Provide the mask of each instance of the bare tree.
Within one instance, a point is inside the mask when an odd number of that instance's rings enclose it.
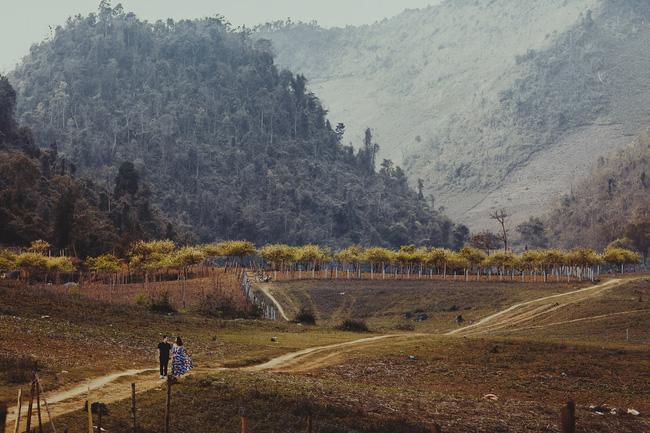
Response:
[[[490,214],[490,218],[497,221],[501,225],[502,231],[502,239],[504,243],[504,251],[508,252],[508,237],[509,229],[506,227],[509,216],[505,209],[502,209],[495,211]]]

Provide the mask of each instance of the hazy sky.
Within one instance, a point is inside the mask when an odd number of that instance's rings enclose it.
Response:
[[[437,0],[122,0],[122,4],[127,11],[132,11],[142,18],[153,21],[170,17],[175,19],[200,17],[222,14],[234,25],[254,25],[268,21],[290,17],[294,20],[310,21],[315,19],[323,26],[338,26],[371,23],[386,17],[394,16],[406,8],[417,8],[440,2]],[[28,51],[31,44],[42,40],[49,35],[49,28],[63,23],[68,16],[79,13],[86,14],[96,10],[99,0],[7,0],[7,4],[3,5],[0,23],[0,72],[8,72]],[[113,0],[111,4],[115,5],[121,1]]]

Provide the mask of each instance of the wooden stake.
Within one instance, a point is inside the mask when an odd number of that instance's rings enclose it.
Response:
[[[26,433],[30,433],[31,429],[31,424],[33,408],[33,402],[35,394],[35,389],[36,385],[35,380],[32,380],[31,385],[30,394],[30,398],[28,406],[27,414],[26,427],[25,431]]]
[[[102,429],[102,408],[100,403],[98,403],[98,418],[97,433],[101,433]]]
[[[5,429],[7,413],[7,403],[5,402],[1,402],[0,400],[0,433],[5,433]]]
[[[307,433],[312,433],[313,428],[312,417],[313,416],[309,415],[307,417]]]
[[[35,379],[37,386],[42,394],[43,394],[43,400],[46,410],[48,417],[53,433],[56,433],[56,430],[51,413],[49,409],[49,406],[45,397],[43,389],[37,374],[35,374]]]
[[[37,411],[38,427],[38,431],[39,433],[43,433],[42,417],[41,413],[40,402],[40,386],[36,385],[36,395]],[[35,382],[37,381],[36,377],[34,378]]]
[[[246,416],[246,412],[244,407],[242,406],[239,411],[240,412],[241,422],[241,433],[247,433],[248,431],[248,420]]]
[[[18,393],[17,399],[16,414],[14,433],[19,433],[20,422],[22,405],[22,388],[19,388]]]
[[[569,401],[566,406],[567,407],[562,408],[561,415],[561,433],[576,433],[575,418],[575,404],[573,401]]]
[[[87,395],[87,411],[88,429],[88,433],[93,433],[93,423],[92,406],[92,402],[90,396],[90,389],[88,386]]]
[[[136,388],[135,383],[131,383],[131,406],[132,428],[132,433],[136,433],[136,428],[137,430],[136,423]]]
[[[169,433],[170,431],[170,421],[171,399],[172,380],[172,376],[168,375],[167,380],[167,394],[166,398],[165,421],[165,433]]]

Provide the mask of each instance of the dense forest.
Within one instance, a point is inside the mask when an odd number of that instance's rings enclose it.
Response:
[[[33,127],[36,144],[43,149],[53,146],[82,173],[108,188],[122,163],[127,163],[151,185],[151,200],[182,226],[191,227],[198,240],[245,238],[260,244],[271,242],[300,243],[317,242],[331,247],[355,243],[395,246],[411,243],[457,247],[463,244],[468,231],[437,212],[420,191],[411,190],[404,172],[390,161],[376,162],[378,148],[369,129],[358,151],[343,144],[344,124],[332,127],[318,98],[308,90],[305,77],[277,69],[268,40],[252,41],[246,31],[234,30],[221,17],[148,23],[103,0],[96,15],[70,17],[64,27],[57,27],[49,41],[34,46],[11,77],[18,91],[18,111],[21,121]]]
[[[124,252],[130,243],[140,238],[177,237],[172,223],[163,218],[158,210],[150,204],[148,192],[130,163],[124,163],[109,188],[100,187],[91,181],[76,179],[76,167],[60,155],[55,144],[46,149],[40,149],[35,145],[32,131],[27,127],[19,126],[14,117],[16,94],[6,77],[0,76],[0,244],[13,245],[29,245],[30,241],[37,239],[47,239],[56,249],[67,249],[69,254],[80,256],[111,250]]]

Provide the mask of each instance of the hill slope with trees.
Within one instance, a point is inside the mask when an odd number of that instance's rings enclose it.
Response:
[[[55,145],[41,150],[35,145],[32,131],[27,127],[19,126],[14,117],[16,94],[6,77],[0,76],[0,245],[24,246],[37,239],[46,239],[56,249],[67,250],[68,254],[82,257],[111,250],[124,253],[131,242],[143,238],[176,237],[174,225],[168,220],[151,204],[146,186],[141,183],[132,165],[127,162],[120,168],[115,180],[105,189],[88,180],[76,178],[76,167],[59,154]]]
[[[396,246],[411,242],[456,246],[462,243],[467,229],[457,226],[430,206],[422,194],[410,189],[403,170],[384,160],[378,173],[375,169],[378,145],[368,132],[358,152],[343,144],[344,126],[331,127],[319,99],[307,89],[305,77],[277,69],[267,41],[253,42],[245,31],[235,31],[220,18],[147,23],[103,0],[96,15],[73,17],[55,31],[50,40],[34,47],[11,77],[18,91],[18,111],[23,122],[32,126],[39,146],[46,147],[56,143],[60,153],[100,184],[114,178],[121,163],[131,162],[151,186],[152,199],[165,213],[191,227],[201,241],[242,237],[260,244],[269,242],[341,244],[364,243]]]
[[[589,178],[574,188],[572,193],[562,198],[547,219],[550,238],[563,247],[588,246],[595,248],[603,248],[613,241],[618,240],[617,244],[635,249],[647,257],[650,249],[650,128],[629,145],[608,158],[601,158]]]
[[[509,0],[446,1],[431,7],[407,11],[395,17],[366,26],[324,29],[314,23],[279,22],[260,27],[255,36],[271,40],[278,55],[278,62],[308,76],[335,121],[345,122],[353,137],[361,135],[364,128],[375,125],[377,138],[384,142],[382,157],[391,157],[402,163],[413,184],[420,178],[424,180],[425,190],[434,194],[438,203],[447,207],[450,216],[475,228],[488,228],[490,211],[507,207],[516,223],[541,212],[589,173],[592,164],[613,150],[624,146],[647,125],[648,111],[641,108],[650,100],[648,46],[650,42],[650,2],[638,0],[551,0],[540,2]]]

